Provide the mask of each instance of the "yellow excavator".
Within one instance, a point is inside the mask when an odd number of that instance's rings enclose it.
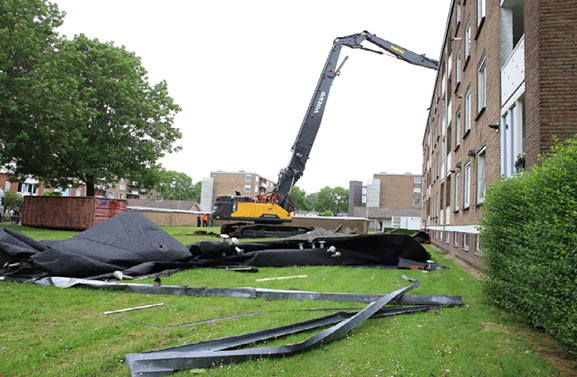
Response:
[[[383,51],[370,49],[361,44],[366,41],[371,43],[402,60],[412,64],[432,69],[438,69],[440,65],[437,61],[411,51],[382,39],[371,33],[364,31],[357,34],[336,38],[322,71],[311,101],[308,107],[303,121],[291,150],[292,156],[288,165],[280,171],[278,181],[271,192],[253,197],[237,195],[233,196],[221,196],[217,197],[213,207],[212,218],[216,220],[233,220],[239,222],[226,224],[222,227],[221,232],[239,237],[254,237],[287,236],[309,231],[311,228],[281,225],[292,220],[296,209],[294,204],[290,201],[291,190],[302,175],[321,123],[330,90],[334,79],[338,76],[343,65],[349,57],[345,57],[338,66],[339,55],[343,46],[383,54]]]

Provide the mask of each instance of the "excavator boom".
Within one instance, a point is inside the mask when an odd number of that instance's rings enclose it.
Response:
[[[348,56],[338,65],[340,54],[343,46],[382,54],[387,52],[406,62],[432,69],[438,69],[439,63],[434,60],[418,54],[382,39],[366,31],[359,33],[336,38],[324,66],[294,143],[291,149],[292,155],[288,165],[279,172],[278,180],[272,191],[256,198],[251,198],[244,196],[221,196],[216,199],[213,218],[219,220],[235,220],[252,221],[264,224],[279,223],[291,221],[295,207],[290,200],[290,192],[303,173],[322,120],[333,81],[340,73],[341,66],[348,60]],[[370,49],[362,44],[366,41],[376,46],[381,50]],[[228,231],[233,227],[227,226]]]

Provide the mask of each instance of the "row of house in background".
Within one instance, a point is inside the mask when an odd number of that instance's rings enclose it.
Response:
[[[11,181],[12,177],[4,172],[0,171],[0,190],[2,193],[7,192],[12,192],[17,193],[23,196],[38,196],[42,195],[46,192],[51,192],[55,191],[59,192],[64,196],[80,197],[86,195],[86,185],[80,185],[77,187],[70,187],[62,189],[49,187],[39,180],[31,178],[26,178],[23,182]],[[136,182],[129,182],[121,178],[118,182],[110,183],[99,180],[95,186],[95,196],[111,199],[139,199],[142,195]]]
[[[473,263],[482,249],[479,239],[479,222],[487,187],[501,177],[510,177],[525,167],[529,167],[538,161],[538,155],[549,150],[554,141],[553,136],[563,139],[576,136],[577,130],[577,14],[575,0],[453,0],[448,16],[438,72],[423,140],[423,203],[421,215],[422,227],[430,231],[433,243]]]

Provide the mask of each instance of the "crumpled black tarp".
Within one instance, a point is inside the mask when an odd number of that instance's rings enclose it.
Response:
[[[328,236],[319,237],[314,233],[293,238],[247,243],[204,241],[185,246],[137,211],[129,211],[101,223],[65,241],[36,241],[9,228],[0,228],[0,265],[15,264],[12,269],[2,272],[3,276],[24,277],[57,276],[73,277],[112,278],[115,271],[121,271],[123,275],[137,276],[155,273],[168,269],[244,265],[266,267],[326,265],[347,266],[381,266],[437,269],[439,265],[428,263],[430,255],[421,245],[410,236],[401,234],[375,234],[332,237]]]
[[[117,271],[129,271],[135,275],[139,275],[159,271],[178,265],[184,266],[192,257],[188,248],[138,212],[130,211],[114,217],[72,237],[63,241],[49,241],[39,242],[7,228],[0,228],[0,262],[5,263],[24,262],[15,275],[31,275],[43,273],[52,276],[86,277],[110,273]]]

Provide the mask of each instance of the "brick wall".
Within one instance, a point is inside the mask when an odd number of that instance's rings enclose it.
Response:
[[[527,162],[529,166],[537,162],[538,153],[547,152],[553,143],[553,135],[562,139],[573,137],[577,132],[577,62],[577,7],[574,0],[534,0],[525,2],[524,16],[525,20],[526,101],[526,128]]]

